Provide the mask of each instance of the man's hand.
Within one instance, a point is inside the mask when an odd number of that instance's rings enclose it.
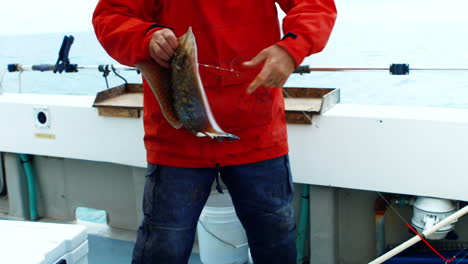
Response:
[[[155,32],[152,36],[149,44],[149,48],[150,56],[160,65],[165,68],[170,68],[169,61],[174,54],[174,52],[178,46],[178,42],[176,37],[172,30],[167,28],[163,28]]]
[[[255,67],[263,62],[265,62],[261,71],[247,89],[247,93],[251,93],[255,91],[260,85],[273,88],[278,87],[282,87],[285,83],[295,68],[295,61],[288,52],[279,46],[273,45],[263,50],[255,57],[251,60],[243,63],[243,65],[247,67]]]

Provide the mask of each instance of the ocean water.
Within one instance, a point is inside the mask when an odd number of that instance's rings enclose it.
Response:
[[[322,52],[306,58],[303,64],[314,66],[343,67],[386,67],[393,63],[409,63],[411,67],[450,67],[455,66],[468,67],[468,21],[463,10],[467,10],[467,4],[461,0],[448,0],[443,2],[432,0],[374,0],[360,0],[354,1],[336,0],[339,13],[336,25],[326,49]],[[285,86],[294,87],[340,88],[342,103],[468,108],[468,71],[448,72],[437,71],[431,72],[413,72],[405,76],[392,76],[386,71],[374,72],[318,72],[302,75],[292,75]],[[75,41],[70,52],[71,62],[80,65],[117,64],[101,47],[92,32],[65,32],[36,35],[14,36],[0,36],[0,69],[10,63],[30,64],[55,63],[62,40],[64,35],[74,35]],[[18,92],[20,77],[22,93],[35,93],[85,95],[93,95],[106,88],[103,75],[96,70],[62,74],[33,72],[15,73],[6,73],[2,83],[4,92]],[[131,82],[141,82],[141,77],[134,72],[120,72]],[[111,87],[121,84],[121,80],[111,74],[109,81]]]

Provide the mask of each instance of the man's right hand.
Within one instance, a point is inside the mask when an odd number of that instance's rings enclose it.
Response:
[[[179,44],[176,37],[174,33],[171,29],[164,28],[155,32],[152,36],[149,44],[149,48],[150,56],[160,65],[165,68],[170,68],[169,61],[173,56],[175,51]]]

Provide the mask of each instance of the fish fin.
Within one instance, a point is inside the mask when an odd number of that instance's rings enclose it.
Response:
[[[171,87],[171,77],[170,70],[162,68],[160,65],[155,62],[151,61],[144,62],[138,63],[135,66],[142,74],[148,83],[160,106],[162,113],[165,118],[174,128],[178,129],[182,127],[183,125],[179,119],[174,108],[172,100]]]

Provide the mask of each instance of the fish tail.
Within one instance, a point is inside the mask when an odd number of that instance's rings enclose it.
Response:
[[[222,141],[225,139],[231,142],[235,140],[240,140],[240,138],[239,137],[235,135],[230,133],[214,131],[210,131],[210,132],[205,131],[203,132],[198,132],[194,134],[198,137],[208,137],[212,139],[217,139],[218,141]]]
[[[223,141],[221,140],[226,139],[229,141],[239,140],[241,139],[237,136],[233,134],[224,132],[204,132],[204,134],[213,139],[217,139],[219,141]]]

